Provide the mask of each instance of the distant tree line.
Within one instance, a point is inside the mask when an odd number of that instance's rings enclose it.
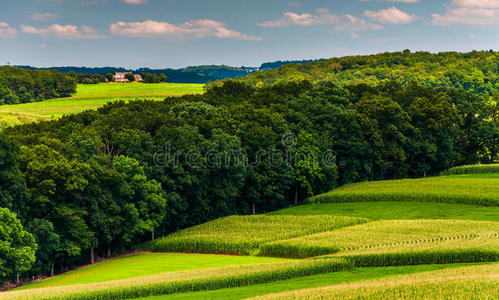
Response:
[[[263,213],[304,201],[308,196],[327,191],[339,185],[361,181],[429,176],[456,165],[492,162],[498,156],[499,128],[497,104],[498,97],[480,96],[459,88],[426,86],[416,83],[384,82],[374,86],[369,84],[338,85],[330,82],[295,81],[257,87],[250,81],[228,80],[208,85],[205,94],[170,98],[161,103],[153,101],[109,104],[97,111],[89,111],[52,121],[7,128],[0,135],[0,213],[9,230],[0,233],[0,278],[15,280],[17,273],[25,276],[56,273],[93,260],[129,250],[133,246],[186,227],[231,214]]]
[[[141,74],[143,81],[141,82],[146,83],[157,83],[166,82],[167,80],[167,76],[163,73],[162,73],[158,76],[157,74],[153,73],[142,72]]]
[[[74,77],[54,70],[30,70],[7,66],[2,66],[0,69],[0,105],[5,104],[14,104],[40,101],[53,98],[68,97],[75,93],[77,81]]]

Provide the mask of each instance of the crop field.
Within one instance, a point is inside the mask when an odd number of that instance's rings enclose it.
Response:
[[[490,264],[423,272],[409,275],[391,276],[381,279],[371,280],[354,283],[335,285],[317,288],[299,290],[295,291],[252,298],[261,300],[266,299],[422,299],[497,299],[499,295],[499,264]]]
[[[440,264],[438,265],[422,265],[395,267],[376,267],[358,268],[330,273],[296,278],[248,286],[207,291],[181,293],[166,295],[138,298],[135,300],[182,300],[191,299],[228,300],[245,299],[251,297],[273,293],[290,291],[310,288],[325,287],[335,284],[342,284],[370,280],[399,275],[410,274],[453,268],[459,268],[470,264]]]
[[[168,83],[156,84],[130,83],[131,84],[111,83],[103,83],[101,84],[79,84],[77,88],[77,92],[73,97],[53,99],[40,102],[12,105],[6,105],[0,106],[0,126],[9,126],[32,122],[39,120],[46,120],[60,117],[67,114],[77,113],[82,111],[96,109],[110,102],[122,100],[127,101],[138,99],[143,100],[155,100],[160,101],[169,96],[179,96],[187,94],[203,93],[203,84],[173,84]]]
[[[499,164],[486,164],[484,165],[470,165],[455,167],[448,170],[442,173],[441,175],[450,175],[471,174],[493,173],[499,173]]]
[[[499,223],[493,222],[446,220],[387,220],[385,221],[377,221],[326,232],[280,241],[265,244],[261,246],[261,254],[266,256],[287,257],[307,257],[337,253],[342,255],[431,250],[441,251],[446,250],[464,249],[497,250],[499,255]]]
[[[289,208],[263,215],[249,216],[231,216],[182,230],[148,244],[146,248],[157,253],[147,253],[110,260],[45,280],[12,292],[0,293],[0,299],[139,299],[145,300],[174,299],[240,299],[252,297],[259,299],[415,299],[420,298],[422,289],[427,299],[465,298],[496,299],[499,295],[497,288],[499,281],[499,180],[496,173],[480,173],[476,172],[413,180],[402,180],[352,184],[315,197],[312,203]]]
[[[410,202],[396,201],[392,202],[384,201],[378,201],[376,202],[360,202],[338,203],[323,203],[297,206],[270,213],[268,215],[332,215],[358,217],[363,217],[372,220],[395,220],[418,219],[465,220],[488,221],[495,221],[499,220],[499,207],[462,204],[456,204],[429,202]]]
[[[497,178],[464,178],[442,177],[431,177],[433,178],[376,181],[353,184],[349,184],[324,194],[310,198],[310,203],[320,203],[381,201],[409,201],[432,202],[475,204],[493,206],[499,206],[499,186]]]
[[[311,234],[366,222],[367,220],[363,218],[328,216],[262,216],[234,216],[220,219],[187,229],[180,232],[155,241],[151,246],[151,250],[161,252],[182,252],[205,253],[236,254],[252,254],[262,243]]]
[[[234,265],[256,264],[278,262],[286,262],[286,259],[275,259],[266,257],[244,256],[198,255],[200,254],[146,253],[131,255],[112,259],[54,277],[32,284],[24,286],[18,289],[29,289],[50,287],[90,283],[132,278],[146,276],[169,272],[197,269],[210,268]]]
[[[42,299],[125,299],[148,296],[170,294],[174,293],[235,287],[281,280],[305,276],[335,272],[352,268],[351,264],[343,260],[337,259],[315,259],[309,260],[276,263],[252,264],[244,266],[233,266],[173,272],[121,280],[66,286],[24,290],[0,293],[0,299],[31,299],[35,300]]]

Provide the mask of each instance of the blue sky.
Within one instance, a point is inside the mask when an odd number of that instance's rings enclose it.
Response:
[[[146,67],[177,67],[206,64],[224,64],[236,66],[258,66],[263,62],[279,60],[320,58],[401,50],[456,51],[499,49],[499,0],[301,0],[117,0],[28,0],[6,1],[0,2],[0,65],[7,63],[40,66],[121,66],[129,68]]]

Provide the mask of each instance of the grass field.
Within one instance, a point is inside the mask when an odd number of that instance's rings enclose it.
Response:
[[[264,257],[244,256],[201,255],[197,254],[177,254],[147,253],[121,257],[99,263],[74,271],[70,272],[20,288],[25,289],[40,288],[69,285],[91,283],[153,275],[168,272],[197,269],[237,265],[278,262],[286,262],[286,259],[276,259]]]
[[[454,203],[475,204],[493,206],[499,206],[499,186],[497,178],[464,178],[442,177],[432,177],[430,178],[380,181],[349,184],[321,195],[311,198],[310,202],[315,203],[353,202],[358,201],[408,201],[431,202]]]
[[[9,125],[16,125],[41,120],[47,120],[53,118],[57,118],[67,114],[77,113],[87,110],[96,109],[110,102],[121,100],[127,101],[137,99],[162,100],[169,96],[179,96],[187,94],[203,93],[203,84],[154,84],[132,83],[127,84],[115,83],[102,83],[104,84],[89,85],[79,84],[77,88],[77,92],[73,97],[53,99],[40,102],[12,105],[6,105],[0,106],[0,128]]]

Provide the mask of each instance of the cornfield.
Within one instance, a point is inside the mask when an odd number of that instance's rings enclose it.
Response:
[[[489,299],[499,299],[499,264],[454,268],[439,271],[425,272],[417,274],[398,276],[390,276],[384,279],[374,280],[349,284],[344,284],[327,287],[307,289],[263,296],[254,298],[259,300],[282,299],[376,299]]]
[[[236,287],[283,280],[298,277],[334,272],[353,268],[351,264],[341,259],[336,258],[330,259],[305,260],[294,262],[261,264],[255,265],[235,266],[174,272],[145,277],[96,283],[26,290],[0,293],[0,299],[10,299],[19,300],[23,299],[40,300],[44,299],[58,300],[123,299],[127,299],[157,295],[163,295],[175,293]]]
[[[451,175],[472,174],[497,173],[499,173],[499,164],[487,164],[485,165],[468,165],[456,167],[450,169],[441,173],[441,175]]]
[[[189,228],[157,240],[150,245],[150,250],[158,252],[180,252],[226,254],[234,254],[241,255],[256,254],[260,245],[267,242],[303,236],[367,222],[367,219],[362,218],[331,216],[326,215],[320,216],[273,216],[260,215],[256,216],[234,216],[223,218],[197,226]]]
[[[493,222],[458,220],[385,220],[362,224],[325,232],[284,240],[267,243],[260,246],[260,255],[280,257],[301,258],[337,253],[337,255],[370,255],[390,252],[395,253],[400,253],[416,251],[427,251],[468,250],[475,249],[499,252],[499,222]]]
[[[331,191],[327,193],[316,196],[309,199],[309,203],[327,203],[350,202],[385,201],[410,201],[472,204],[488,206],[499,206],[499,180],[492,178],[458,178],[432,177],[434,178],[413,179],[367,182],[347,185]]]

